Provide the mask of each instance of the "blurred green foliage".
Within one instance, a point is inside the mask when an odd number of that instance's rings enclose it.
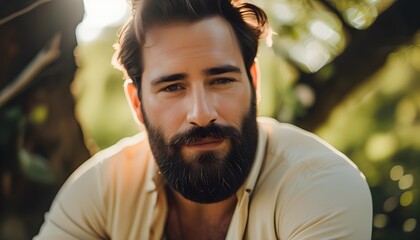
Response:
[[[420,100],[420,33],[413,45],[403,47],[397,52],[388,57],[386,65],[373,76],[370,81],[356,91],[343,103],[338,106],[328,121],[317,133],[326,140],[348,155],[364,173],[371,188],[374,208],[374,230],[373,239],[416,239],[419,233],[418,221],[420,217]]]
[[[0,112],[0,144],[2,145],[6,145],[12,138],[12,136],[16,135],[16,129],[20,129],[22,125],[22,121],[23,117],[22,114],[22,110],[21,108],[14,105],[4,109]]]
[[[48,108],[44,105],[35,106],[31,112],[26,116],[18,105],[12,105],[7,107],[0,112],[0,144],[3,146],[8,146],[5,148],[15,148],[17,152],[18,166],[23,175],[32,180],[43,183],[52,184],[56,183],[52,171],[50,162],[39,154],[32,153],[24,149],[23,144],[24,132],[24,128],[30,125],[35,125],[44,123],[46,121],[48,114]],[[9,167],[15,164],[13,162],[14,156],[10,155],[11,151],[2,153],[2,162],[3,166]]]
[[[76,50],[76,56],[79,69],[76,74],[75,80],[72,86],[72,91],[75,95],[77,104],[76,109],[78,119],[87,138],[87,142],[93,151],[104,148],[113,144],[122,137],[132,135],[140,129],[136,125],[131,115],[130,110],[124,95],[123,86],[123,76],[121,72],[112,67],[111,61],[114,50],[112,46],[116,40],[116,36],[117,28],[111,28],[104,31],[102,36],[95,41],[79,44]]]
[[[38,182],[52,184],[56,181],[52,172],[51,165],[45,158],[38,154],[30,153],[21,147],[18,152],[19,163],[23,173],[26,176],[30,179]]]

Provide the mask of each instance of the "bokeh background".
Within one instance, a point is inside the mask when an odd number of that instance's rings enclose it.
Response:
[[[267,11],[273,32],[272,38],[262,41],[258,57],[262,74],[259,115],[272,117],[284,122],[290,122],[317,134],[350,157],[366,176],[373,196],[374,215],[372,239],[419,239],[420,201],[420,16],[420,0],[254,0],[253,2]],[[135,134],[142,128],[135,125],[124,96],[122,74],[110,65],[118,30],[130,13],[129,6],[124,0],[31,0],[20,1],[0,0],[0,161],[0,239],[30,239],[38,230],[56,192],[72,171],[94,153],[115,143],[123,137]]]

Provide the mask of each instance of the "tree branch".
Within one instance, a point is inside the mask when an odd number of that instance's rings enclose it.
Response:
[[[47,66],[51,63],[55,61],[60,55],[60,50],[61,34],[56,33],[49,44],[49,48],[47,50],[43,49],[36,56],[27,66],[17,77],[17,78],[4,88],[0,93],[0,107],[4,105],[8,101],[12,98],[23,89]]]
[[[333,74],[327,79],[321,83],[316,80],[317,74],[308,74],[301,72],[299,83],[303,83],[312,87],[316,96],[316,102],[311,108],[307,109],[306,115],[300,117],[296,120],[296,124],[308,130],[313,131],[326,120],[335,106],[345,99],[354,89],[362,84],[369,79],[369,77],[384,65],[388,55],[398,49],[401,45],[410,43],[420,27],[420,16],[412,9],[419,9],[420,2],[415,0],[409,1],[398,1],[380,15],[375,23],[368,29],[361,31],[350,31],[350,43],[344,52],[339,56],[328,66],[333,68]]]

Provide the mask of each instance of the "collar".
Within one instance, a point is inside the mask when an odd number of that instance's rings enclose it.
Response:
[[[254,162],[252,166],[248,176],[241,188],[239,189],[237,193],[238,200],[239,202],[243,194],[246,193],[249,195],[251,195],[255,187],[261,168],[265,155],[266,146],[267,138],[267,134],[264,128],[260,125],[259,121],[257,121],[258,125],[258,141],[255,158],[254,157]]]

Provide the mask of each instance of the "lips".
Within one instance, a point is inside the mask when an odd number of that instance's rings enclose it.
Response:
[[[197,150],[213,150],[219,147],[224,141],[224,139],[208,138],[204,138],[200,140],[193,143],[192,143],[185,145],[186,147],[191,148]]]

